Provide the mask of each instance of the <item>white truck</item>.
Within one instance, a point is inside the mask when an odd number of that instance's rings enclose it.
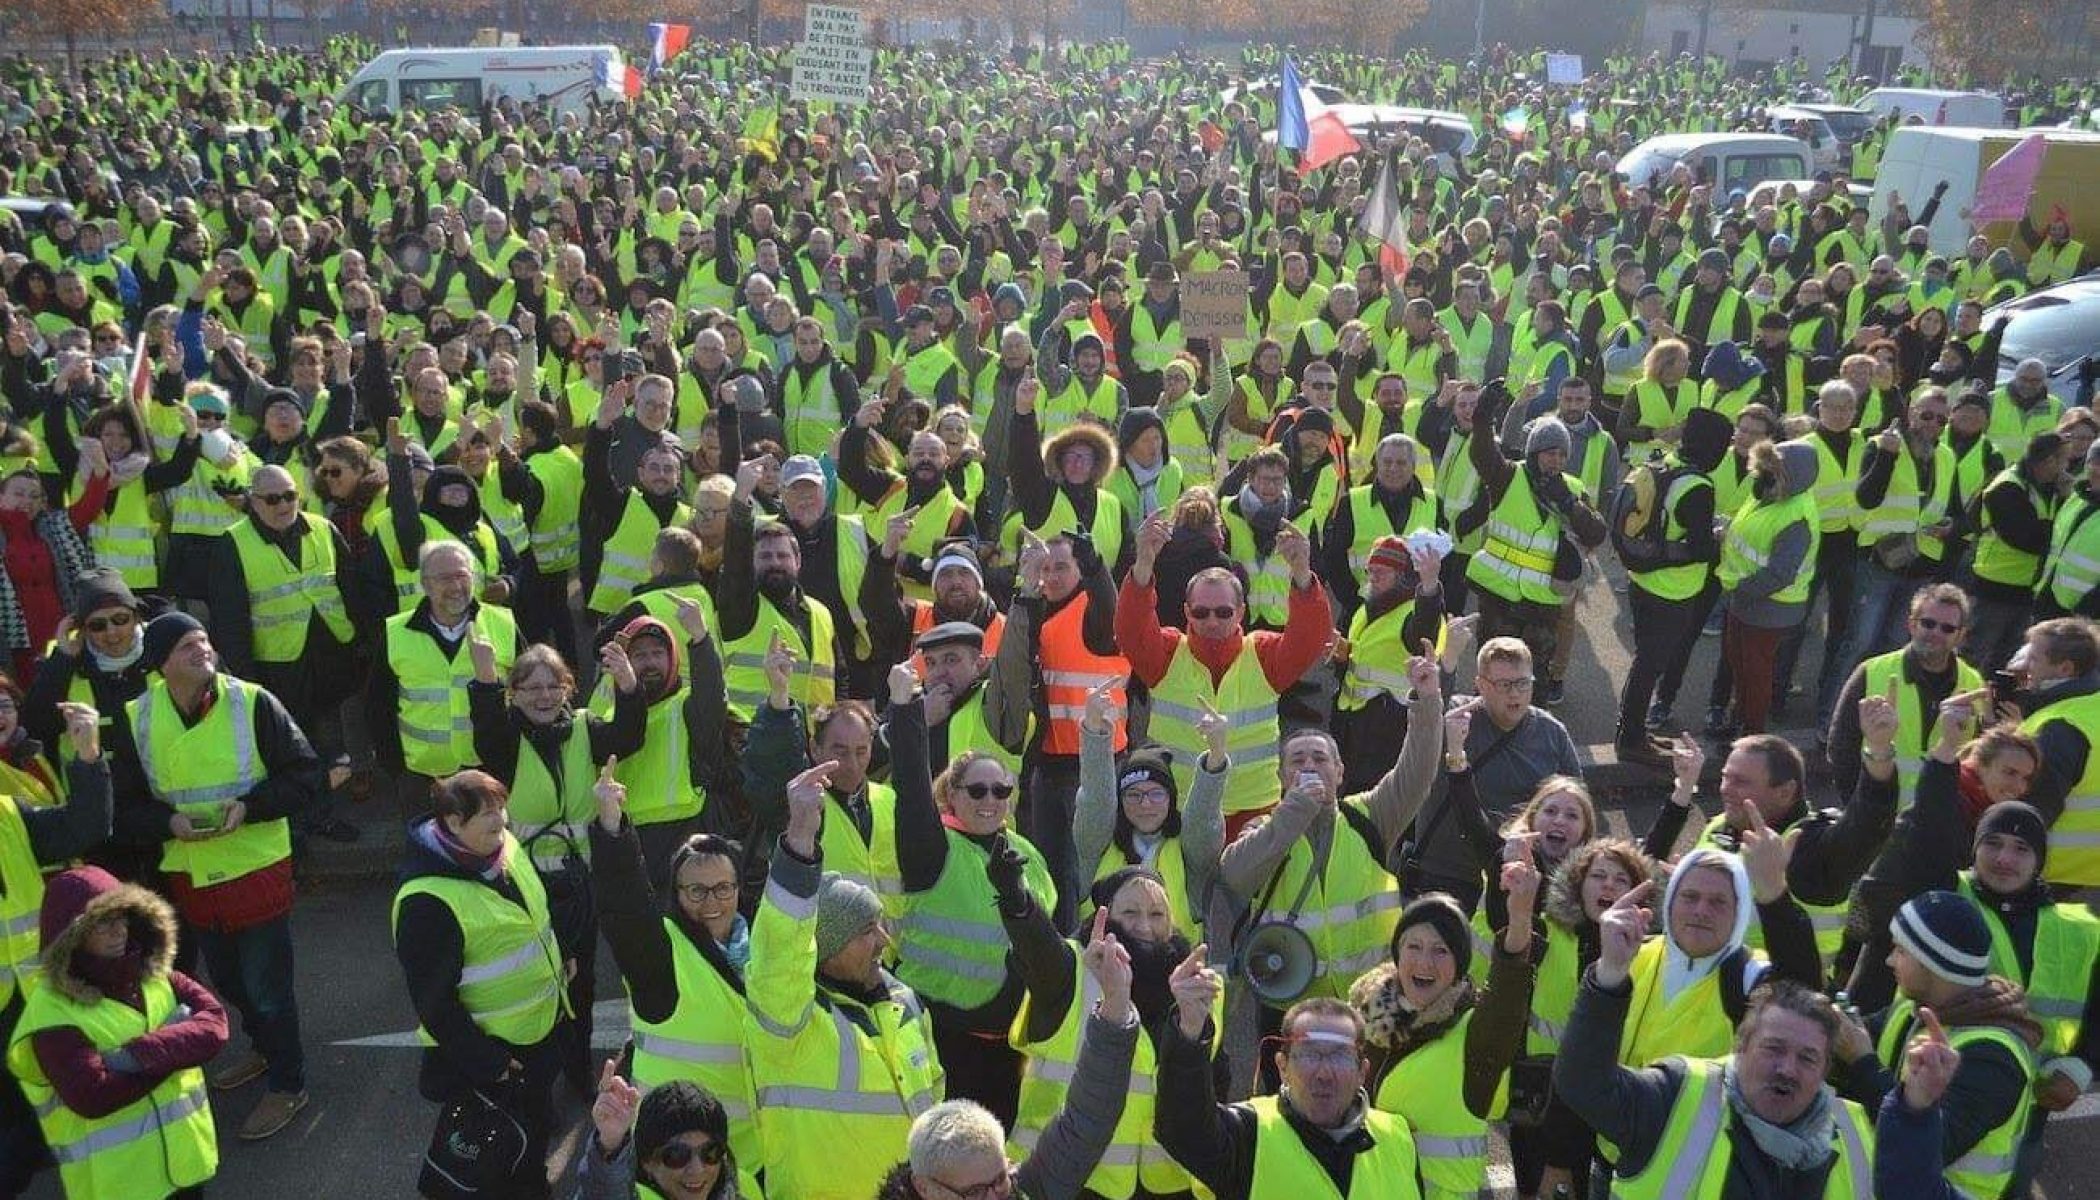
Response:
[[[619,99],[621,94],[605,81],[622,79],[625,67],[619,48],[606,44],[527,47],[482,46],[458,48],[396,49],[383,51],[358,70],[337,96],[338,104],[353,103],[368,111],[452,107],[471,114],[488,100],[510,98],[523,102],[547,102],[559,111],[581,110],[593,96],[602,101]]]
[[[1917,119],[1926,125],[1978,128],[2003,128],[2006,124],[2006,107],[2003,98],[1990,93],[1902,87],[1874,88],[1859,99],[1858,105],[1881,116],[1897,115],[1899,123]]]
[[[1877,227],[1889,208],[1891,193],[1900,194],[1913,216],[1921,213],[1939,181],[1949,185],[1930,227],[1932,250],[1952,257],[1962,253],[1973,230],[1962,213],[1971,205],[1986,168],[2029,134],[2042,134],[2048,141],[2028,212],[2037,225],[2043,224],[2052,205],[2061,204],[2069,211],[2073,230],[2100,230],[2100,133],[2054,129],[2009,130],[1907,125],[1893,131],[1878,170],[1870,212]],[[1980,231],[1995,244],[2011,244],[2017,256],[2026,257],[2013,222],[1989,224]]]

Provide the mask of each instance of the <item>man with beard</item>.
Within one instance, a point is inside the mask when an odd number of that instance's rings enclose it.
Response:
[[[582,513],[589,515],[582,545],[581,575],[590,613],[598,618],[622,608],[646,577],[648,556],[657,533],[668,526],[690,526],[693,512],[680,496],[684,463],[675,440],[658,435],[658,442],[638,454],[634,485],[623,487],[616,482],[610,463],[613,428],[636,386],[624,379],[608,388],[584,440]]]
[[[790,456],[779,470],[780,519],[764,522],[787,533],[796,553],[796,562],[786,579],[775,576],[779,595],[765,592],[765,579],[755,580],[760,593],[777,604],[797,589],[825,613],[821,659],[827,673],[840,667],[837,694],[873,695],[886,662],[874,662],[862,608],[869,549],[862,518],[841,516],[829,506],[823,464],[807,455]],[[745,567],[760,550],[755,495],[764,472],[764,458],[744,462],[737,470],[735,492],[729,512],[723,563],[716,591],[727,633],[741,628],[738,612],[751,612],[753,579]],[[750,658],[739,660],[732,651],[728,661],[731,704],[740,719],[748,719],[748,709],[762,700],[766,690],[757,665],[768,640],[762,636],[753,645]],[[725,446],[742,425],[738,420],[724,420]],[[814,647],[796,641],[806,663],[819,653]],[[831,692],[816,701],[802,694],[798,683],[797,699],[810,703],[828,703]]]
[[[1100,877],[1091,890],[1094,913],[1078,940],[1063,939],[1021,881],[1021,857],[1003,842],[988,865],[1004,925],[1029,994],[1014,1031],[1013,1044],[1027,1053],[1013,1142],[1031,1151],[1065,1102],[1084,1040],[1081,1029],[1100,996],[1083,965],[1089,948],[1106,940],[1125,949],[1131,964],[1131,996],[1140,1028],[1133,1066],[1135,1078],[1154,1078],[1166,1025],[1173,1020],[1173,996],[1168,983],[1177,967],[1195,958],[1190,940],[1177,930],[1164,878],[1151,867],[1129,866]],[[1163,1150],[1153,1134],[1157,1099],[1150,1088],[1130,1094],[1109,1152],[1087,1180],[1088,1195],[1116,1197],[1187,1195],[1193,1185],[1188,1173]],[[1219,1086],[1228,1073],[1222,1055],[1213,1058]]]
[[[969,507],[947,479],[950,457],[947,442],[929,428],[912,434],[906,456],[906,473],[901,475],[875,462],[875,431],[886,418],[889,404],[878,399],[862,406],[840,438],[838,450],[839,481],[870,511],[869,520],[886,523],[901,514],[910,521],[898,553],[890,554],[906,594],[919,600],[930,597],[930,567],[938,546],[951,539],[976,537],[976,529]]]
[[[728,827],[732,820],[721,805],[708,815],[706,787],[725,750],[721,660],[700,603],[682,598],[677,603],[677,629],[684,634],[682,646],[671,625],[651,615],[636,616],[613,640],[627,652],[640,696],[647,706],[641,750],[617,762],[613,776],[626,790],[625,812],[634,824],[651,880],[659,892],[665,887],[673,851],[694,833]]]
[[[798,663],[789,686],[793,698],[808,709],[833,703],[837,696],[837,632],[831,607],[805,589],[800,578],[806,562],[794,518],[807,506],[822,512],[821,467],[808,459],[806,469],[792,463],[782,475],[794,477],[782,488],[789,501],[788,521],[754,524],[749,501],[741,498],[733,506],[724,562],[716,593],[730,714],[746,725],[770,691],[765,675],[765,659],[774,643],[784,643],[793,650]],[[743,492],[747,473],[739,472],[739,492]]]
[[[1067,323],[1084,323],[1085,304],[1077,299],[1066,304],[1046,331],[1038,348],[1037,370],[1042,389],[1043,418],[1046,423],[1062,427],[1084,416],[1112,428],[1129,406],[1128,395],[1120,381],[1109,373],[1103,340],[1091,330],[1070,337]],[[1064,352],[1069,336],[1069,358]]]
[[[2046,364],[2037,357],[2020,360],[2005,385],[1992,394],[1987,435],[2002,461],[2015,462],[2022,458],[2029,440],[2038,433],[2054,429],[2064,410],[2064,404],[2049,391]]]
[[[2044,566],[2035,591],[2034,615],[2039,621],[2064,616],[2100,617],[2100,570],[2086,564],[2100,562],[2100,522],[2091,519],[2100,513],[2100,440],[2087,450],[2076,486],[2062,501],[2053,523]]]
[[[870,558],[867,574],[862,586],[861,603],[868,619],[867,630],[875,662],[899,662],[913,652],[913,641],[941,624],[964,623],[980,630],[982,653],[996,657],[1003,638],[1006,619],[986,593],[984,570],[969,542],[953,541],[939,546],[927,565],[931,581],[931,600],[901,595],[895,581],[899,553],[911,526],[910,515],[902,513],[890,517],[877,553]]]

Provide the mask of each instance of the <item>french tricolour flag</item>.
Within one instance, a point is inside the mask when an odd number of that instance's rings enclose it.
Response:
[[[1279,102],[1278,146],[1298,151],[1300,171],[1310,171],[1345,155],[1359,151],[1361,147],[1338,116],[1332,114],[1312,92],[1305,88],[1292,60],[1287,55],[1283,63]]]
[[[657,22],[649,24],[652,47],[649,72],[652,76],[669,61],[683,51],[689,43],[691,31],[689,25]]]
[[[643,87],[643,75],[639,70],[608,54],[600,56],[597,62],[599,83],[606,88],[616,90],[629,100],[639,97]]]

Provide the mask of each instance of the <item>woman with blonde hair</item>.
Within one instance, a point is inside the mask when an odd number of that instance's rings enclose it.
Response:
[[[1634,466],[1646,459],[1649,453],[1678,445],[1688,413],[1699,404],[1699,384],[1690,378],[1690,349],[1684,341],[1669,337],[1652,345],[1644,358],[1642,379],[1635,383],[1620,414],[1616,435],[1624,446],[1626,461]]]

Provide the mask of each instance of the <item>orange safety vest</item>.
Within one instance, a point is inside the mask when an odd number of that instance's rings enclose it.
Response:
[[[1043,753],[1075,757],[1081,752],[1081,722],[1089,692],[1105,680],[1127,678],[1131,669],[1123,655],[1097,656],[1086,647],[1082,632],[1089,601],[1085,592],[1075,596],[1063,609],[1043,622],[1039,636],[1040,667],[1048,719],[1040,745]],[[1127,731],[1124,720],[1115,720],[1114,751],[1121,752],[1127,744]],[[1127,706],[1126,690],[1120,686],[1111,693],[1113,706],[1120,711]]]
[[[910,601],[912,615],[911,634],[914,645],[920,636],[941,622],[936,621],[934,606],[930,601]],[[990,625],[984,629],[982,653],[986,660],[993,658],[999,649],[1005,626],[1005,615],[995,610]],[[915,649],[910,659],[914,669],[923,678],[925,671],[924,659]]]

